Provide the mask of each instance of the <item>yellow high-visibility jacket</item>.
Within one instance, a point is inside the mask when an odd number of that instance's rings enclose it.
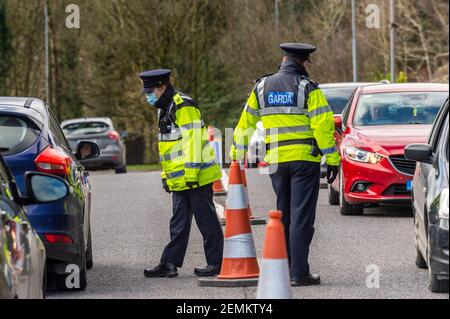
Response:
[[[289,60],[282,63],[279,73],[261,78],[257,83],[251,93],[234,133],[234,143],[232,147],[230,156],[234,159],[243,160],[251,137],[258,121],[262,120],[266,132],[265,141],[267,151],[265,161],[271,164],[298,161],[321,162],[321,154],[315,156],[311,155],[312,143],[318,145],[322,154],[326,155],[327,165],[340,166],[340,157],[337,151],[334,138],[335,127],[333,113],[323,93],[315,82],[300,74],[295,62]]]
[[[163,169],[161,177],[166,180],[168,188],[172,191],[182,191],[210,184],[221,178],[221,169],[217,163],[214,151],[209,142],[208,134],[203,122],[199,108],[191,98],[179,92],[174,91],[173,100],[168,109],[160,113],[160,130],[158,146],[160,158]],[[161,116],[168,118],[169,122],[163,125],[168,128],[162,130],[161,124]]]

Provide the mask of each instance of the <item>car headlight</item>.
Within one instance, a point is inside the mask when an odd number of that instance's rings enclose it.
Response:
[[[439,212],[439,218],[442,219],[449,219],[449,188],[445,188],[442,192],[440,197]]]
[[[371,152],[365,151],[355,147],[351,146],[347,146],[345,150],[346,153],[348,158],[355,161],[366,163],[375,164],[379,162],[383,157],[381,155]]]

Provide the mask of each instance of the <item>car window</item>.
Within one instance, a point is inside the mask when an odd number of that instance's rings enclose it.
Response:
[[[0,115],[0,151],[5,155],[9,155],[18,153],[28,148],[36,141],[40,134],[40,128],[34,123],[24,118],[7,115]]]
[[[50,129],[54,137],[59,145],[64,147],[69,150],[71,150],[70,145],[68,144],[63,132],[62,131],[60,127],[56,118],[48,107],[49,121],[50,125]]]
[[[1,160],[0,162],[0,194],[4,197],[6,197],[12,200],[13,200],[12,191],[11,193],[10,185],[7,172],[6,173],[6,169],[3,164]]]
[[[90,122],[80,122],[68,124],[63,127],[63,132],[67,135],[81,135],[98,134],[105,133],[110,129],[110,125],[104,122],[94,121]]]
[[[351,105],[356,93],[356,90],[355,90],[349,99],[346,106],[345,107],[342,116],[342,128],[345,130],[346,125],[348,120],[351,109]]]
[[[432,129],[428,139],[428,144],[434,148],[436,144],[441,131],[442,124],[445,120],[445,116],[448,112],[448,99],[446,102],[439,112]]]
[[[338,88],[334,87],[335,88],[325,88],[321,89],[325,96],[327,100],[329,105],[333,111],[334,114],[342,114],[344,109],[356,88],[354,87],[349,88],[349,87]]]
[[[449,123],[449,117],[447,112],[447,117],[446,115],[444,123],[442,126],[442,130],[439,136],[438,140],[439,140],[437,149],[441,152],[443,157],[447,160],[448,160],[448,137],[449,127],[448,129]]]
[[[356,109],[353,121],[356,126],[402,125],[419,124],[432,124],[434,121],[441,107],[448,96],[447,92],[391,92],[389,93],[365,94],[361,96]]]

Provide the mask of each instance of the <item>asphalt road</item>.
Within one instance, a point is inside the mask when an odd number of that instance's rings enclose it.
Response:
[[[184,267],[179,269],[180,277],[173,279],[146,279],[143,275],[143,269],[158,264],[161,253],[169,237],[168,225],[171,214],[171,197],[162,191],[158,172],[148,173],[131,173],[124,175],[115,175],[111,172],[91,173],[91,180],[94,192],[93,201],[92,228],[95,267],[88,272],[88,288],[83,292],[51,293],[48,298],[219,298],[256,298],[256,288],[209,288],[199,287],[192,269],[205,264],[201,236],[194,222]],[[409,210],[394,208],[369,209],[363,217],[345,217],[340,215],[337,208],[328,205],[326,190],[321,190],[316,222],[316,233],[312,244],[310,261],[313,272],[321,274],[322,286],[293,288],[294,297],[302,299],[321,298],[448,298],[448,294],[432,294],[427,288],[427,271],[417,269],[414,263],[415,257],[413,221]],[[275,198],[268,176],[259,174],[257,169],[247,172],[251,205],[255,216],[267,216],[268,211],[275,208]],[[380,275],[379,289],[370,289],[366,287],[367,267],[378,267]],[[261,257],[265,226],[252,226],[258,253]]]

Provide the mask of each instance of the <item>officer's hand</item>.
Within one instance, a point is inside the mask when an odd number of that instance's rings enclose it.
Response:
[[[191,189],[196,188],[200,187],[199,186],[198,182],[186,182],[187,187]]]
[[[339,166],[328,165],[327,168],[327,180],[329,184],[332,184],[335,180],[337,177],[339,169]]]
[[[162,181],[163,187],[166,192],[170,194],[171,192],[167,184],[167,180],[166,179],[162,179]]]

